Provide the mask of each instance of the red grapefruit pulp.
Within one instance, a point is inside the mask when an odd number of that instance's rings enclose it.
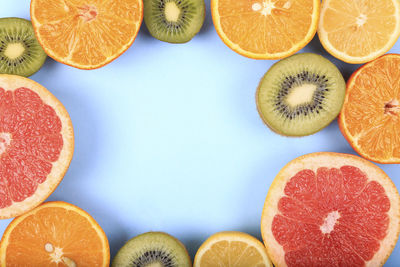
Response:
[[[69,116],[62,104],[42,86],[33,81],[22,77],[11,75],[0,75],[0,219],[8,218],[16,216],[28,211],[40,204],[52,193],[65,174],[71,160],[73,151],[73,130]]]
[[[375,165],[359,157],[344,154],[330,153],[314,153],[296,159],[283,168],[274,181],[268,193],[264,207],[261,228],[265,244],[272,260],[276,266],[382,266],[392,251],[397,241],[400,229],[400,195],[388,176]]]

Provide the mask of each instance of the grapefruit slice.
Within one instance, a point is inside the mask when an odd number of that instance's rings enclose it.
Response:
[[[211,0],[211,9],[213,21],[218,34],[226,45],[236,52],[244,56],[255,59],[281,59],[289,56],[295,53],[307,45],[315,35],[319,18],[321,1],[319,0]]]
[[[130,47],[134,41],[139,31],[143,18],[143,4],[142,0],[108,0],[104,1],[86,0],[32,0],[30,10],[32,23],[37,38],[46,53],[55,60],[74,67],[82,69],[94,69],[99,68],[109,63],[118,57]]]
[[[48,202],[13,220],[9,225],[3,235],[0,246],[0,262],[2,267],[9,266],[63,266],[72,267],[79,266],[108,267],[110,259],[109,246],[107,238],[104,232],[95,220],[87,213],[81,209],[71,204],[63,202]]]
[[[232,232],[219,232],[209,237],[201,246],[196,254],[193,267],[212,267],[216,266],[233,267],[273,267],[267,255],[265,247],[259,240],[248,234],[240,232],[230,231]]]
[[[15,217],[32,209],[44,201],[55,189],[62,179],[68,168],[73,155],[74,141],[72,124],[69,116],[63,105],[45,88],[32,80],[18,76],[1,74],[0,79],[0,219]]]
[[[262,215],[261,228],[263,239],[270,257],[275,266],[382,266],[390,255],[397,241],[400,230],[400,196],[395,186],[387,175],[379,168],[368,161],[357,156],[335,153],[323,152],[306,155],[293,160],[282,169],[273,182],[267,195]]]
[[[396,54],[390,54],[381,57],[359,68],[348,80],[346,94],[342,110],[339,116],[338,122],[341,131],[352,147],[363,157],[376,162],[387,164],[400,163],[400,138],[399,134],[400,130],[400,55]]]

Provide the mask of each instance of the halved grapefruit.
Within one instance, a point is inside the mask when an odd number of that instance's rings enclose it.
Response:
[[[29,79],[18,76],[1,74],[0,79],[0,219],[11,218],[22,214],[32,209],[44,201],[55,189],[62,179],[68,168],[73,155],[74,145],[73,127],[69,115],[64,107],[49,91],[39,84]]]
[[[323,152],[306,155],[293,160],[280,171],[270,187],[265,203],[262,216],[261,228],[263,239],[269,255],[275,266],[382,266],[390,255],[397,241],[400,230],[400,196],[395,186],[387,175],[378,167],[366,160],[356,156],[345,154]]]

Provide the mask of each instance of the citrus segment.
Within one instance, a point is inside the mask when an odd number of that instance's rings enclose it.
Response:
[[[63,177],[70,163],[73,152],[73,130],[69,116],[62,104],[42,86],[33,81],[19,76],[7,75],[0,75],[0,210],[0,218],[10,218],[21,214],[33,208],[42,202],[51,194]]]
[[[382,266],[396,244],[400,230],[400,195],[388,176],[376,166],[361,158],[345,154],[327,153],[314,153],[296,159],[283,168],[274,181],[268,193],[264,207],[261,227],[263,238],[269,254],[275,265],[280,266]]]
[[[85,69],[92,69],[101,67],[110,62],[122,54],[133,42],[139,30],[143,16],[143,4],[141,0],[107,0],[103,1],[83,0],[50,1],[42,0],[31,0],[31,17],[37,38],[48,55],[56,60],[74,67]]]
[[[0,249],[0,258],[1,266],[27,266],[27,262],[31,266],[109,266],[109,247],[107,239],[103,231],[93,218],[88,214],[79,208],[70,204],[63,202],[48,202],[25,214],[13,220],[6,230],[2,238]]]
[[[312,39],[316,32],[320,6],[320,1],[316,0],[261,0],[257,1],[235,0],[212,0],[211,4],[213,19],[217,32],[225,43],[232,49],[240,54],[251,58],[262,59],[277,59],[286,57],[298,51],[302,48]]]
[[[327,0],[323,2],[318,31],[321,42],[328,52],[334,56],[348,63],[364,63],[372,60],[386,53],[395,43],[400,35],[400,3],[396,0],[368,1],[370,0]]]
[[[400,131],[400,71],[398,67],[400,64],[400,55],[386,55],[372,62],[365,65],[355,72],[349,80],[347,86],[347,90],[344,104],[339,119],[339,125],[343,134],[356,151],[364,157],[373,161],[381,163],[400,163],[400,137],[398,134]]]
[[[259,267],[273,267],[266,253],[265,247],[255,238],[247,234],[239,232],[220,232],[209,237],[202,245],[196,254],[194,262],[194,267],[210,267],[215,266],[238,267],[246,267],[250,266]]]

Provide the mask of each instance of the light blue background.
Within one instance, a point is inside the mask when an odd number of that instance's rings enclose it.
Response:
[[[192,257],[203,241],[213,233],[226,230],[244,231],[260,238],[260,219],[265,197],[272,180],[281,168],[292,159],[307,153],[322,151],[354,153],[338,129],[336,121],[322,131],[310,137],[298,138],[285,138],[271,132],[260,120],[255,103],[255,91],[261,77],[275,61],[252,60],[239,55],[229,49],[218,37],[212,23],[210,11],[210,2],[206,0],[207,12],[205,23],[200,33],[189,43],[177,45],[165,43],[152,38],[143,24],[138,37],[131,48],[115,61],[101,69],[90,71],[80,70],[63,65],[49,58],[42,69],[31,78],[48,88],[65,106],[69,112],[75,129],[75,154],[68,173],[49,200],[61,200],[75,204],[89,212],[100,224],[108,236],[112,258],[125,241],[138,234],[148,231],[165,231],[179,238],[187,247]],[[21,17],[29,19],[29,0],[6,1],[0,0],[0,17]],[[324,51],[317,37],[303,50],[323,54],[336,63],[346,78],[358,67],[335,60]],[[387,165],[382,167],[400,189],[400,165]],[[400,247],[398,244],[385,266],[400,266]],[[0,221],[1,234],[11,220]],[[390,52],[400,53],[400,41]]]

